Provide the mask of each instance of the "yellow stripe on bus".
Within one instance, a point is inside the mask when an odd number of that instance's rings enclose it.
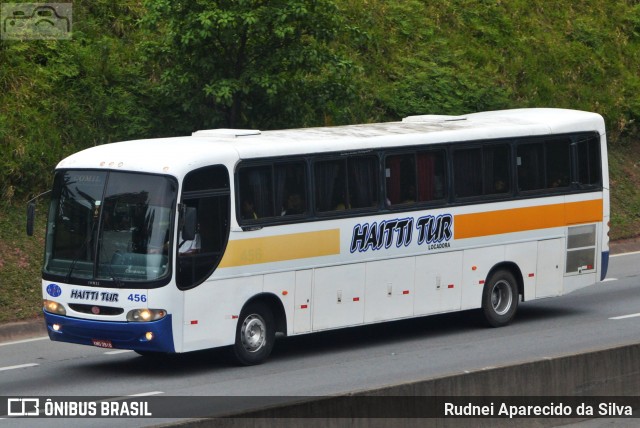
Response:
[[[603,221],[603,201],[599,199],[586,201],[510,209],[477,213],[454,215],[454,239],[461,239],[508,233],[548,228],[559,227],[575,224]]]
[[[224,268],[308,258],[340,254],[340,229],[335,229],[320,231],[291,234],[267,237],[246,239],[229,241],[223,259],[218,267]]]

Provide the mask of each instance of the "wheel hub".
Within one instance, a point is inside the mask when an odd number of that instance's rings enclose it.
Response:
[[[245,318],[241,330],[241,340],[244,347],[248,352],[256,352],[264,346],[266,342],[266,329],[264,320],[256,313]]]

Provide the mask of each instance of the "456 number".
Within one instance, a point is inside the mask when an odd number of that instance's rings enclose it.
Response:
[[[134,302],[147,302],[147,296],[143,294],[129,294],[129,297],[128,295],[127,300]]]

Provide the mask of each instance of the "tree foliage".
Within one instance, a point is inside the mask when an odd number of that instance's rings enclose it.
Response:
[[[341,27],[342,19],[333,0],[246,0],[192,1],[150,0],[145,3],[149,12],[145,20],[147,27],[164,35],[154,50],[161,70],[159,91],[182,110],[178,113],[187,132],[195,128],[248,126],[257,127],[278,127],[309,124],[315,122],[325,114],[328,101],[352,91],[349,82],[351,63],[331,46]]]
[[[473,0],[402,1],[372,0],[136,0],[125,2],[79,0],[73,3],[73,38],[59,41],[0,41],[0,169],[0,195],[4,201],[36,194],[48,187],[52,169],[63,156],[93,145],[131,138],[186,134],[196,129],[223,127],[275,128],[395,120],[410,114],[461,114],[473,111],[517,107],[552,106],[597,111],[606,118],[612,147],[637,140],[640,111],[640,7],[637,2],[600,0],[559,5],[548,0],[479,1]]]
[[[0,140],[3,155],[0,159],[0,193],[3,201],[10,201],[14,195],[23,196],[36,194],[49,184],[50,171],[63,156],[90,146],[148,134],[151,130],[148,111],[145,106],[145,96],[148,91],[143,64],[138,61],[135,45],[145,37],[135,29],[135,20],[141,9],[134,4],[118,6],[107,0],[75,1],[73,36],[71,40],[32,40],[28,41],[0,40]]]

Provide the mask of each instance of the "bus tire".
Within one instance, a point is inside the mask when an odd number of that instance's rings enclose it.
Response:
[[[243,309],[239,317],[236,331],[235,342],[232,348],[232,355],[237,363],[244,365],[254,365],[263,363],[269,356],[273,348],[275,339],[275,324],[273,314],[269,307],[262,302],[256,302],[248,305]]]
[[[519,299],[517,281],[511,272],[504,270],[499,270],[491,275],[484,287],[482,301],[482,311],[485,319],[488,324],[493,327],[501,327],[509,324],[514,317],[517,310]]]

